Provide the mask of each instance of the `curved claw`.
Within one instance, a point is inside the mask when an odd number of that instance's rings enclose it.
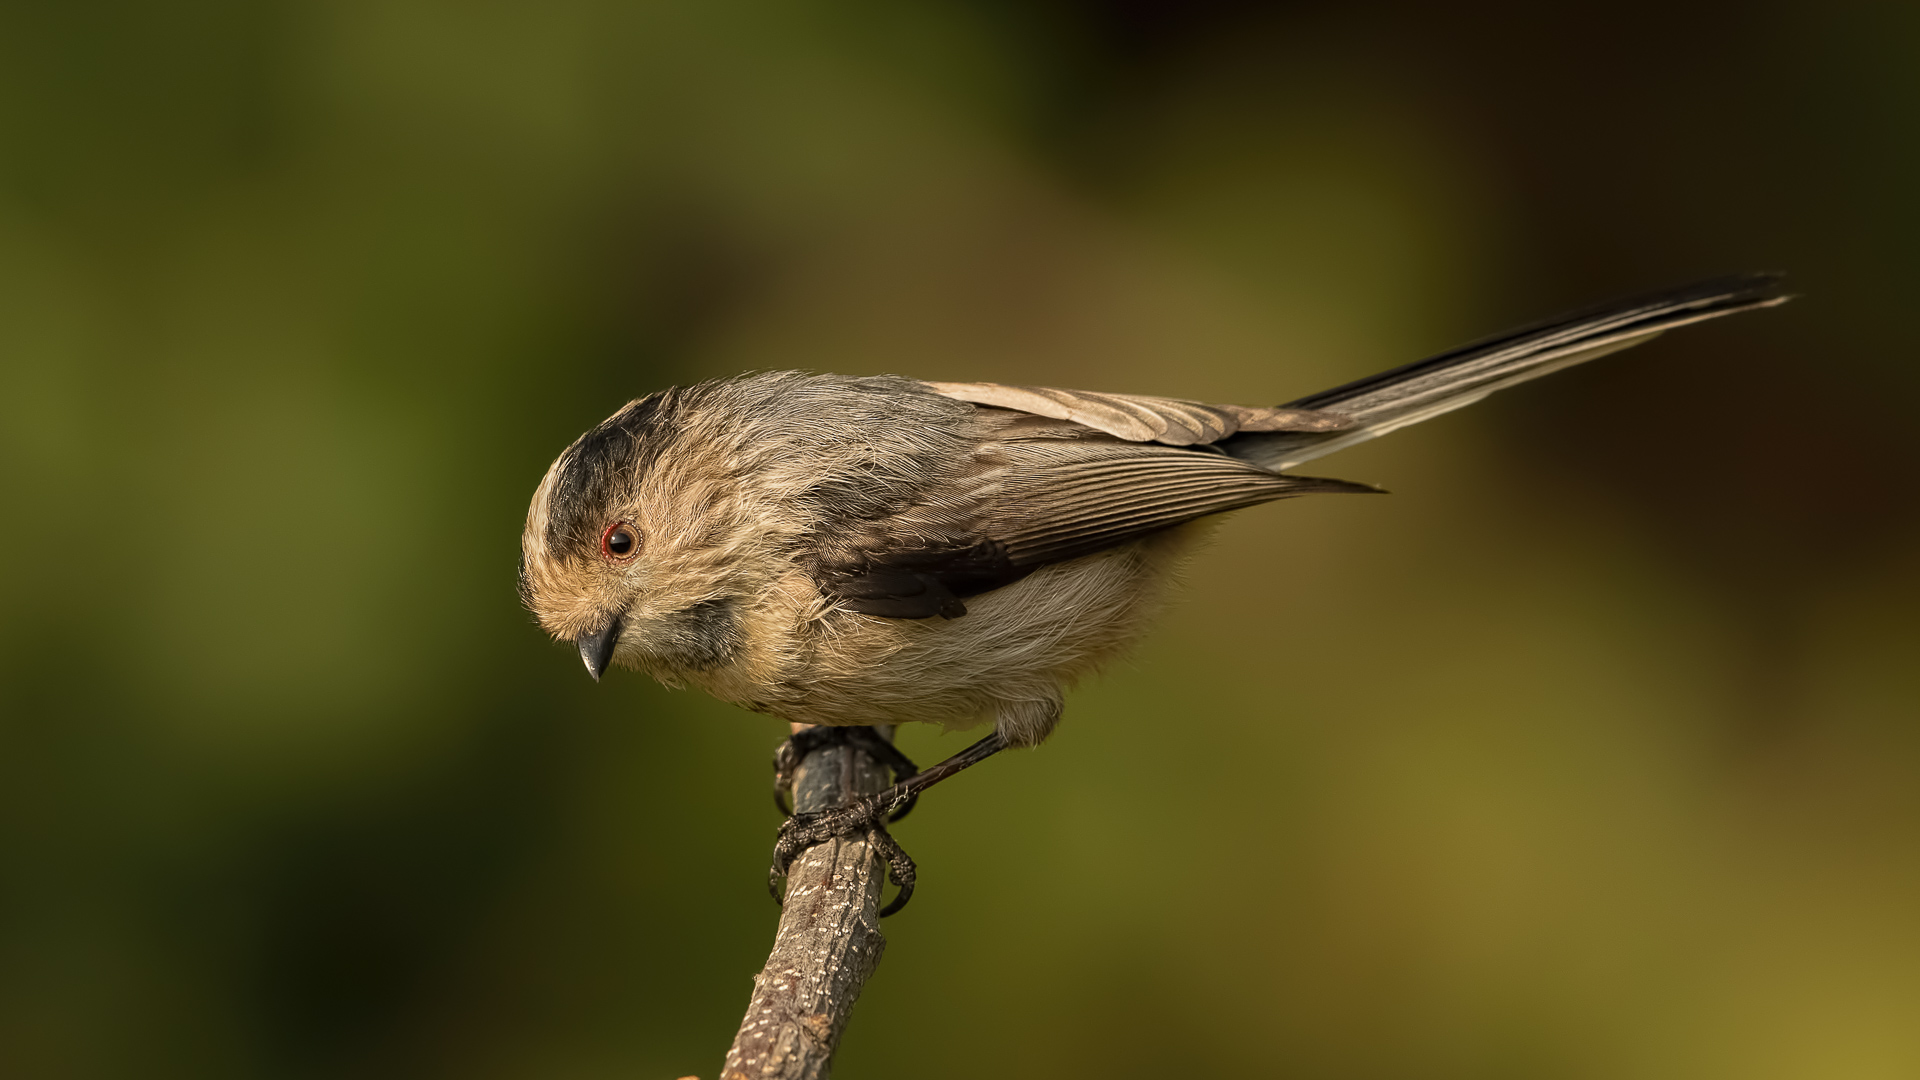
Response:
[[[844,740],[844,732],[840,729],[816,727],[805,729],[792,735],[779,746],[773,759],[774,783],[773,802],[783,816],[790,818],[794,811],[788,801],[800,766],[808,755],[818,748]]]
[[[895,784],[917,773],[919,768],[889,740],[868,727],[811,727],[797,732],[782,743],[774,755],[774,804],[783,817],[792,817],[794,812],[790,799],[797,774],[804,761],[814,750],[836,744],[853,745],[890,770]],[[898,821],[912,810],[917,795],[892,812],[891,821]]]
[[[885,827],[911,813],[922,790],[998,752],[1006,743],[994,734],[924,772],[874,729],[853,727],[844,729],[810,728],[801,730],[784,743],[775,757],[776,805],[788,817],[780,828],[769,873],[769,893],[777,903],[783,903],[780,883],[797,857],[810,847],[840,836],[861,836],[869,842],[873,855],[886,865],[885,877],[898,888],[895,898],[878,911],[881,918],[898,913],[911,900],[917,881],[917,867]],[[789,791],[802,761],[813,749],[837,741],[864,752],[891,771],[895,782],[888,790],[833,810],[793,812],[783,796]]]
[[[894,899],[878,911],[878,917],[884,918],[895,914],[904,908],[912,897],[917,879],[917,869],[913,861],[882,825],[876,824],[868,833],[868,839],[881,859],[886,862],[888,868],[887,875],[899,889]]]
[[[894,915],[904,908],[913,895],[914,887],[911,882],[903,884],[896,882],[900,887],[895,899],[878,912],[878,918],[884,918]]]
[[[874,853],[887,867],[886,876],[900,889],[894,899],[879,912],[881,917],[892,915],[902,909],[912,896],[917,878],[917,867],[882,823],[883,808],[872,800],[863,800],[852,806],[833,811],[792,815],[781,827],[768,877],[769,892],[777,904],[784,904],[780,884],[799,855],[809,848],[839,836],[864,835]]]

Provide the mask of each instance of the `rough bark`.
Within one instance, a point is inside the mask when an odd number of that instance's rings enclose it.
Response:
[[[877,915],[885,870],[864,838],[850,837],[823,843],[804,852],[791,867],[776,940],[766,965],[757,977],[748,1009],[721,1072],[722,1080],[816,1080],[827,1076],[834,1051],[859,993],[877,966],[885,945]],[[794,807],[800,812],[833,809],[858,796],[877,794],[889,785],[886,770],[864,753],[848,746],[828,746],[810,753],[795,776]]]

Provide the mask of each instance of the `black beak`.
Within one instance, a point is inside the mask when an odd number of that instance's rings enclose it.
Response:
[[[582,659],[593,680],[598,681],[612,658],[621,628],[621,619],[617,616],[599,632],[582,636],[575,640]]]

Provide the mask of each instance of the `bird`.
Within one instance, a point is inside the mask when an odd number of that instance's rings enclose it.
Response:
[[[1300,464],[1461,407],[1495,392],[1643,342],[1673,328],[1788,301],[1777,274],[1743,274],[1614,301],[1520,328],[1278,406],[1258,407],[1059,388],[772,371],[671,388],[633,400],[576,439],[554,461],[534,491],[522,538],[519,595],[543,631],[574,646],[596,682],[612,665],[636,669],[671,687],[696,687],[728,703],[806,726],[775,758],[781,776],[819,742],[850,735],[894,767],[894,786],[844,808],[788,817],[776,842],[770,889],[801,850],[835,836],[863,833],[874,842],[900,892],[882,914],[898,911],[913,893],[916,868],[885,829],[928,788],[1006,748],[1038,746],[1061,720],[1065,691],[1141,638],[1205,518],[1262,503],[1307,495],[1377,493],[1371,485],[1291,473]],[[959,729],[992,723],[991,733],[930,769],[918,770],[873,729],[912,721]]]

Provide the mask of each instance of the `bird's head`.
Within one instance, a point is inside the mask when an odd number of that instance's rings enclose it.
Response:
[[[636,400],[574,441],[553,463],[534,494],[523,536],[520,575],[521,598],[545,631],[576,646],[589,673],[597,680],[611,664],[646,668],[669,678],[673,669],[699,669],[722,661],[733,640],[740,598],[750,592],[742,577],[756,563],[743,548],[752,538],[739,489],[726,469],[726,454],[707,452],[700,424],[675,407],[675,391]]]

